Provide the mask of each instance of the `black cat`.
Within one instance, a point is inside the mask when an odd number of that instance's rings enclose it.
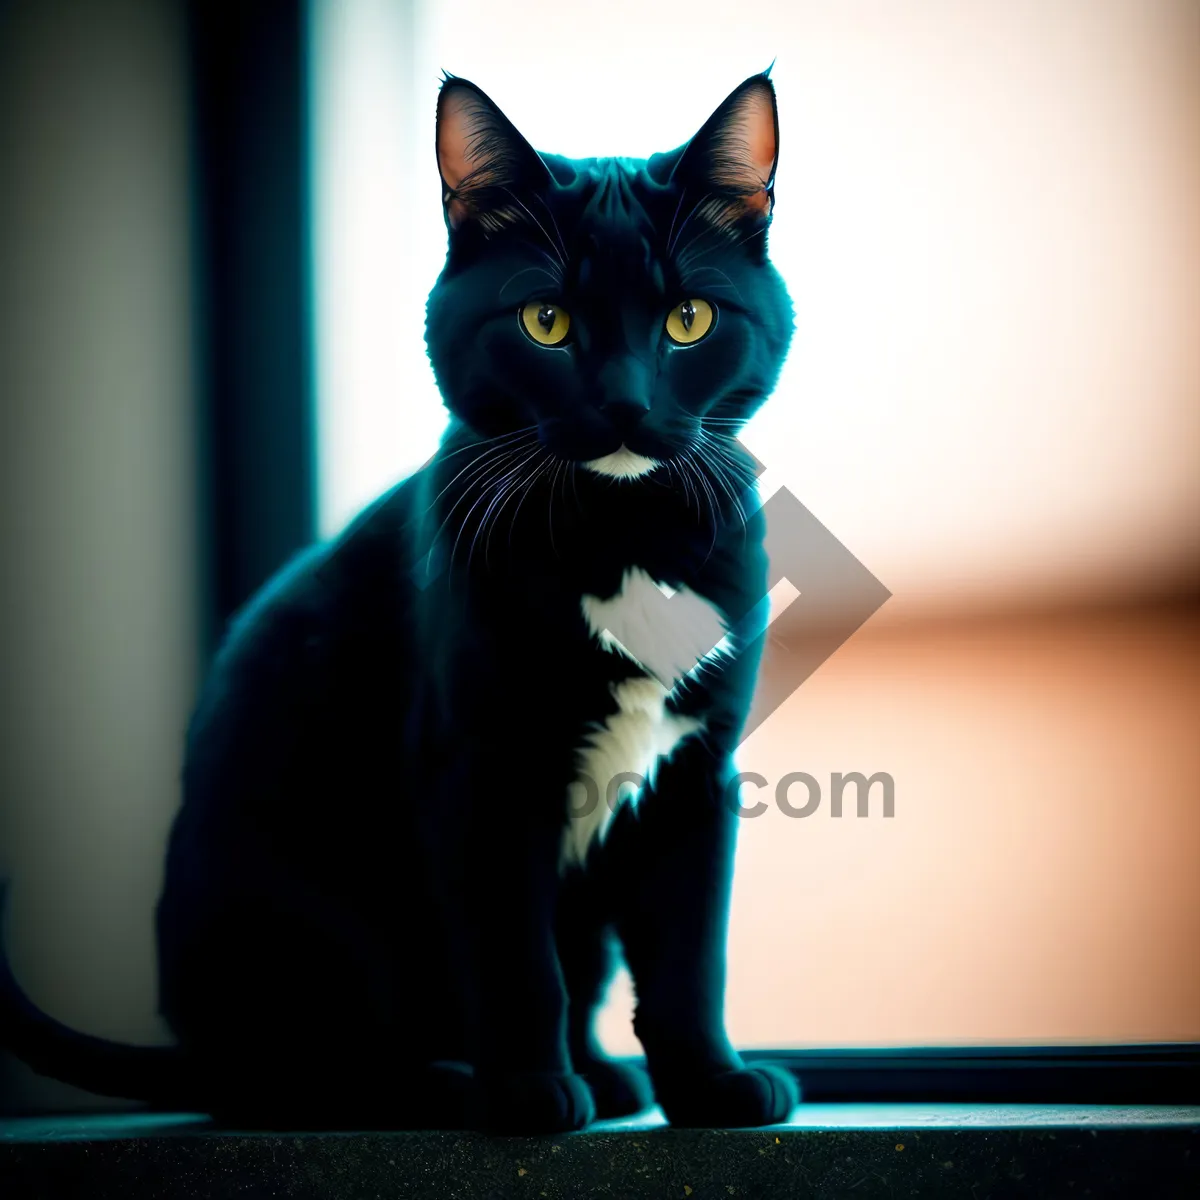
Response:
[[[578,1129],[594,1117],[636,1112],[656,1097],[672,1123],[742,1127],[784,1120],[799,1097],[786,1071],[744,1066],[723,1031],[724,947],[737,817],[727,794],[734,750],[749,708],[762,643],[766,566],[750,458],[733,438],[775,385],[793,330],[792,304],[766,253],[779,136],[774,90],[765,73],[739,85],[686,146],[645,160],[571,159],[536,153],[478,87],[447,76],[438,95],[436,147],[450,250],[427,306],[427,349],[452,421],[435,458],[358,517],[341,536],[293,561],[233,621],[189,729],[182,808],[173,827],[157,916],[161,1007],[179,1047],[137,1050],[70,1032],[33,1008],[9,975],[2,994],[9,1044],[42,1071],[84,1086],[261,1126],[455,1126],[526,1132]],[[605,1058],[591,1031],[619,942],[636,984],[636,1027],[650,1073]]]

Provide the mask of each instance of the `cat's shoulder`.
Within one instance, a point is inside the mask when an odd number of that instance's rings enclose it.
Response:
[[[406,478],[363,509],[338,534],[297,551],[231,618],[219,656],[227,660],[260,650],[264,643],[281,644],[329,633],[339,626],[360,624],[367,608],[388,602],[388,595],[400,589],[400,565],[404,559],[408,515],[412,507],[413,481]]]

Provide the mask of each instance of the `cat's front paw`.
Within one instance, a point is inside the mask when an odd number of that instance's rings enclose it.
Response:
[[[605,1119],[628,1117],[650,1108],[654,1103],[654,1095],[649,1076],[639,1067],[614,1061],[605,1057],[596,1056],[576,1061],[576,1069],[584,1078],[592,1091],[598,1118]]]
[[[566,1132],[581,1129],[595,1119],[596,1107],[591,1091],[583,1078],[578,1073],[516,1072],[481,1077],[484,1104],[483,1123],[488,1133],[522,1135]]]
[[[674,1126],[732,1128],[761,1126],[784,1122],[800,1101],[799,1087],[794,1077],[782,1068],[762,1065],[721,1072],[697,1078],[656,1081],[656,1095],[670,1123]]]

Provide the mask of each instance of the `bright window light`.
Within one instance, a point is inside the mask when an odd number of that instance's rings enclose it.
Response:
[[[423,89],[424,122],[416,121],[416,96],[410,64],[413,52],[413,5],[386,0],[317,0],[311,5],[313,196],[320,530],[323,535],[335,534],[354,514],[434,453],[446,417],[423,346],[423,306],[438,269],[421,241],[444,247],[432,146],[436,79]],[[417,179],[432,185],[434,210],[422,204]]]

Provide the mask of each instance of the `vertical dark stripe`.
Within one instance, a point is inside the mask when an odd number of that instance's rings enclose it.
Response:
[[[251,4],[216,0],[198,0],[189,7],[194,169],[198,384],[205,576],[204,651],[210,652],[232,613],[293,553],[316,536],[316,498],[311,330],[307,123],[307,21],[304,0],[256,0]]]

